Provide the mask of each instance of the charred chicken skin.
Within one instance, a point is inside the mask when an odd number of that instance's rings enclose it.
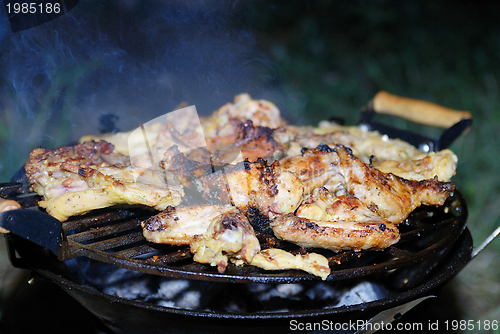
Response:
[[[442,205],[454,188],[453,184],[437,181],[437,179],[418,181],[405,180],[392,174],[387,174],[369,166],[353,156],[351,150],[339,144],[331,148],[325,145],[320,145],[316,149],[304,150],[302,156],[289,158],[283,163],[283,167],[299,175],[300,179],[306,182],[322,180],[324,187],[314,189],[312,193],[297,210],[296,214],[281,215],[274,219],[271,225],[277,237],[305,247],[316,247],[330,249],[336,251],[347,249],[363,250],[370,249],[383,249],[399,241],[399,233],[396,225],[406,219],[410,212],[421,205]],[[335,179],[331,192],[326,188],[331,180],[326,175]],[[307,169],[301,166],[315,166],[316,170]],[[333,192],[341,192],[346,195],[333,195]]]
[[[194,255],[194,261],[201,263],[208,263],[213,266],[217,266],[219,272],[225,272],[229,259],[237,265],[250,264],[255,255],[260,251],[260,243],[256,237],[253,229],[246,216],[239,212],[230,212],[219,216],[211,222],[206,233],[196,235],[193,241],[190,245],[191,251]]]
[[[137,204],[152,207],[158,210],[165,210],[168,206],[180,204],[183,195],[182,188],[175,186],[172,178],[163,171],[139,170],[131,168],[127,157],[113,151],[113,146],[105,141],[80,144],[70,147],[61,147],[54,150],[39,148],[32,151],[28,161],[25,166],[26,174],[33,190],[43,197],[43,201],[39,202],[40,206],[46,209],[49,214],[62,221],[66,220],[71,216],[83,214],[96,209],[108,207],[119,204]]]
[[[421,205],[442,205],[454,189],[453,183],[439,181],[435,178],[421,181],[407,180],[390,173],[385,173],[364,163],[353,155],[351,150],[343,145],[338,144],[331,148],[325,145],[320,145],[314,149],[304,149],[302,155],[285,159],[281,163],[282,169],[293,173],[305,184],[309,185],[308,190],[323,186],[331,191],[347,193],[357,198],[374,212],[378,213],[381,217],[392,223],[398,224],[406,218],[410,212]]]

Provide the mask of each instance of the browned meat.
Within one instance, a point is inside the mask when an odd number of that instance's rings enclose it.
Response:
[[[198,235],[194,237],[194,241],[190,244],[191,251],[194,255],[194,261],[201,263],[209,263],[213,266],[217,266],[219,272],[225,272],[229,259],[237,265],[249,264],[257,253],[260,251],[260,245],[258,240],[255,235],[254,231],[247,218],[240,212],[222,214],[211,222],[206,233],[202,235]]]
[[[337,145],[334,150],[339,155],[339,165],[340,173],[345,177],[347,191],[364,203],[373,211],[377,211],[381,217],[393,223],[397,224],[403,221],[413,210],[421,205],[443,205],[455,187],[452,183],[438,181],[437,178],[419,181],[407,180],[390,173],[384,173],[362,162],[353,155],[349,149],[341,145]]]
[[[168,205],[178,205],[181,201],[183,193],[181,188],[177,186],[172,178],[163,171],[139,170],[122,165],[128,162],[126,157],[114,152],[111,144],[102,141],[82,144],[50,150],[40,148],[33,151],[25,167],[27,176],[33,190],[43,197],[43,201],[39,202],[40,206],[46,209],[49,214],[62,221],[71,216],[83,214],[96,209],[103,208],[119,204],[136,204],[149,206],[163,211]]]
[[[399,241],[399,232],[396,226],[390,223],[370,222],[336,221],[323,221],[307,219],[298,217],[292,214],[277,216],[271,223],[273,230],[277,237],[294,243],[304,247],[310,247],[323,248],[337,251],[347,249],[361,250],[374,249],[383,249]]]
[[[294,269],[303,270],[312,274],[320,277],[324,280],[327,278],[331,271],[328,261],[324,256],[316,253],[308,253],[304,255],[300,254],[295,255],[280,249],[272,248],[263,250],[255,255],[252,260],[251,265],[267,270],[277,270]]]
[[[354,157],[349,149],[341,145],[336,145],[332,148],[322,144],[315,149],[303,150],[302,156],[289,158],[283,163],[283,167],[296,174],[303,183],[315,180],[315,188],[323,183],[324,187],[314,189],[294,214],[279,215],[274,218],[271,225],[276,236],[304,247],[319,247],[337,251],[347,249],[363,250],[370,249],[383,249],[399,241],[399,232],[396,225],[406,219],[410,212],[421,205],[442,205],[454,188],[453,184],[441,182],[436,179],[417,181],[406,180],[392,174],[386,174]],[[313,166],[310,170],[305,166]],[[339,195],[339,191],[345,194]],[[318,171],[319,176],[314,173]]]
[[[210,224],[220,216],[224,214],[238,211],[232,205],[194,205],[187,207],[169,207],[165,210],[141,223],[144,237],[149,241],[156,243],[164,243],[178,245],[188,245],[193,241],[195,236],[205,234],[209,228]]]
[[[397,224],[404,220],[410,212],[421,205],[442,205],[454,189],[454,184],[447,182],[442,182],[435,179],[417,181],[403,179],[391,173],[387,174],[362,162],[352,154],[351,150],[339,144],[331,148],[325,145],[321,145],[314,149],[305,149],[301,156],[288,158],[281,162],[282,169],[291,172],[299,178],[302,183],[310,186],[305,186],[306,193],[315,188],[323,186],[327,188],[331,187],[336,189],[344,188],[347,195],[351,195],[357,198],[373,211],[378,213],[381,217],[393,223]],[[341,185],[337,185],[340,179]]]

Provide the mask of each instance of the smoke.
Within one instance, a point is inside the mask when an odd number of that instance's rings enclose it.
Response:
[[[87,134],[97,134],[100,128],[99,119],[102,115],[117,115],[117,127],[125,131],[171,111],[183,101],[196,106],[199,115],[206,115],[231,100],[238,93],[247,92],[256,98],[269,99],[278,105],[286,117],[296,122],[296,115],[286,115],[286,105],[304,103],[302,97],[284,95],[280,88],[278,70],[270,60],[258,50],[256,38],[251,28],[239,22],[243,3],[228,1],[107,1],[84,0],[65,15],[41,25],[15,33],[9,29],[6,13],[0,9],[0,107],[1,113],[0,142],[2,146],[0,171],[4,180],[26,161],[29,152],[37,146],[54,147],[77,141],[80,136]]]

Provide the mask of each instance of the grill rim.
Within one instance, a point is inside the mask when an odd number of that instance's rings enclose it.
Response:
[[[247,313],[230,313],[226,312],[189,310],[156,305],[147,302],[131,300],[116,296],[110,295],[79,283],[65,277],[60,268],[60,262],[54,257],[48,257],[44,255],[34,256],[31,248],[41,248],[35,245],[17,236],[12,236],[14,243],[23,246],[19,249],[21,257],[28,267],[57,285],[81,302],[87,308],[86,301],[90,298],[97,298],[111,303],[117,303],[150,311],[156,311],[175,315],[192,316],[204,318],[243,320],[260,320],[301,318],[347,314],[385,309],[397,306],[424,296],[452,278],[470,262],[473,246],[473,241],[469,229],[465,228],[460,236],[452,246],[451,254],[445,258],[442,265],[431,272],[431,278],[427,278],[425,282],[407,290],[384,298],[365,303],[322,309],[316,309],[301,311],[283,312]]]

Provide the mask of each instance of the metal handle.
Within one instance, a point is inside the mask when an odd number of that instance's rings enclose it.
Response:
[[[0,199],[0,213],[11,210],[13,210],[21,208],[21,205],[17,202],[13,200],[9,200],[1,198]],[[4,228],[0,227],[0,233],[4,233],[5,234],[10,233],[9,231]]]
[[[465,119],[472,119],[472,114],[468,111],[455,110],[426,101],[394,95],[385,91],[381,91],[375,95],[372,101],[372,106],[374,111],[381,114],[386,114],[400,117],[413,122],[425,125],[444,128],[448,128]]]
[[[471,256],[472,260],[474,258],[483,250],[499,235],[500,235],[500,226],[499,225],[485,240],[485,241],[473,250]]]

